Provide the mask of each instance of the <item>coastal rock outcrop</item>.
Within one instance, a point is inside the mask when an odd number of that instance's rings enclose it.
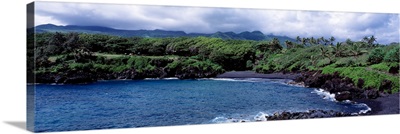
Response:
[[[85,83],[89,83],[97,81],[97,78],[90,72],[79,71],[71,70],[72,71],[68,71],[65,73],[41,73],[36,75],[36,83],[49,83],[68,84],[74,84]]]
[[[44,73],[42,74],[36,75],[36,77],[34,77],[35,84],[36,83],[56,83],[55,79],[56,79],[55,75],[50,73]]]
[[[213,71],[210,69],[208,69],[202,70],[196,67],[187,67],[187,68],[179,70],[178,69],[175,73],[175,77],[179,78],[180,79],[187,79],[204,78],[209,78],[217,76],[220,72]]]
[[[378,90],[374,89],[366,89],[362,94],[362,95],[364,98],[375,99],[379,97],[380,95]]]
[[[388,89],[388,91],[392,91],[393,82],[389,80],[386,79],[382,81],[380,87],[379,86],[379,91],[382,92],[386,89]]]
[[[68,84],[72,84],[87,83],[94,82],[98,80],[126,79],[130,79],[137,80],[148,78],[157,78],[176,77],[180,79],[184,79],[207,78],[214,77],[223,72],[215,71],[211,69],[202,70],[198,68],[194,67],[186,67],[188,68],[177,70],[173,70],[166,68],[157,68],[150,70],[142,70],[128,69],[121,72],[115,73],[117,72],[108,73],[104,72],[100,73],[96,73],[86,70],[85,71],[81,70],[75,71],[77,70],[68,70],[63,73],[40,73],[36,74],[36,83],[51,83]]]
[[[379,91],[378,89],[368,88],[363,88],[364,84],[364,80],[360,78],[359,80],[358,78],[358,83],[355,85],[352,79],[351,79],[347,77],[342,77],[336,72],[332,74],[322,74],[321,71],[309,71],[311,72],[306,72],[296,79],[294,80],[297,82],[304,82],[305,87],[317,88],[321,88],[328,92],[332,94],[335,94],[335,99],[339,101],[368,98],[366,99],[374,99],[385,94],[383,90],[391,89],[393,84],[392,83],[392,82],[388,80],[382,81]]]
[[[264,117],[269,121],[280,120],[300,119],[321,118],[330,117],[337,117],[352,116],[352,114],[340,112],[338,112],[331,110],[327,111],[323,110],[309,110],[306,112],[286,112],[288,111],[274,113],[273,115]]]
[[[335,98],[337,101],[352,100],[352,94],[348,91],[342,91],[344,92],[339,92],[335,93]]]

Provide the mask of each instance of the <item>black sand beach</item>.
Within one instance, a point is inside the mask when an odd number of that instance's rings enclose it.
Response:
[[[293,80],[297,77],[301,75],[299,74],[289,74],[277,73],[265,74],[257,73],[253,71],[230,71],[216,76],[216,78],[258,78],[275,79],[289,79]]]
[[[368,99],[354,100],[357,102],[364,103],[368,105],[371,109],[370,115],[375,115],[394,114],[399,114],[400,112],[400,106],[399,93],[394,93],[396,94],[391,94],[387,96],[376,98],[378,99]]]

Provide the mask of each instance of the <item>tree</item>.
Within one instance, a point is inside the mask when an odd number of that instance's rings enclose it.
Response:
[[[309,39],[308,38],[304,38],[304,36],[301,40],[302,45],[305,46],[306,46],[307,43]]]
[[[364,53],[365,53],[367,52],[363,50],[362,45],[364,43],[358,42],[354,43],[353,42],[350,48],[350,53],[352,53],[352,56],[356,57]]]
[[[90,61],[93,57],[94,59],[93,53],[89,50],[83,47],[79,48],[78,48],[74,50],[74,58],[75,62],[81,62],[81,63]]]
[[[368,36],[364,36],[362,40],[363,42],[368,43],[369,39],[369,37]]]
[[[319,38],[318,39],[318,44],[323,43],[325,44],[323,45],[327,45],[327,44],[326,40],[327,41],[323,36]]]
[[[400,47],[398,46],[388,51],[386,55],[384,57],[384,61],[389,62],[397,62],[397,64],[400,60],[400,54],[399,50],[400,52]]]
[[[347,45],[353,45],[353,41],[350,40],[352,39],[347,38],[345,42]]]
[[[271,52],[275,53],[276,52],[280,52],[278,51],[282,50],[283,47],[281,46],[279,40],[277,38],[273,38],[273,40],[269,43],[268,47]]]
[[[311,55],[310,58],[311,64],[315,67],[317,67],[317,63],[318,59],[316,55]]]
[[[372,43],[376,42],[376,39],[373,35],[369,38],[368,43],[369,44],[373,46],[375,45]]]
[[[337,42],[336,46],[332,46],[333,50],[333,52],[335,55],[335,57],[339,57],[343,56],[344,48],[342,47],[342,43]]]
[[[311,37],[309,41],[309,42],[311,46],[317,44],[317,42],[315,38],[313,37]]]
[[[381,62],[382,62],[382,61],[384,57],[384,53],[382,49],[380,48],[376,48],[372,50],[372,51],[368,56],[368,57],[367,61],[371,63],[372,64],[377,64]]]
[[[66,52],[73,52],[75,48],[76,49],[78,46],[79,48],[80,43],[78,43],[79,39],[79,34],[74,32],[70,33],[66,35],[66,40],[62,45],[64,48]]]
[[[257,46],[255,46],[257,50],[261,50],[259,51],[264,52],[268,50],[268,48],[269,44],[266,42],[261,42],[257,44],[255,45]]]
[[[332,56],[333,58],[332,53],[330,53],[328,49],[324,49],[327,47],[321,47],[320,50],[321,56],[325,57],[329,59],[329,65],[332,61]]]
[[[299,35],[298,37],[297,35],[296,40],[298,44],[302,43],[302,37],[301,39]]]
[[[336,39],[336,38],[332,36],[329,38],[330,44],[331,45],[333,45],[333,43]]]
[[[288,50],[289,49],[290,49],[294,47],[293,43],[291,41],[287,40],[286,39],[285,44]]]
[[[372,35],[371,37],[366,36],[361,40],[364,42],[368,44],[370,48],[371,47],[374,47],[374,45],[375,47],[374,42],[376,42],[376,38]]]
[[[64,35],[65,34],[62,34],[58,32],[57,32],[51,36],[48,42],[48,45],[43,47],[45,47],[45,50],[43,51],[46,55],[50,55],[59,54],[63,52],[65,48],[63,45],[63,43],[67,40]]]
[[[62,34],[58,32],[54,33],[56,34],[53,34],[49,40],[48,45],[54,45],[58,46],[62,44],[66,41],[66,39],[63,34]]]

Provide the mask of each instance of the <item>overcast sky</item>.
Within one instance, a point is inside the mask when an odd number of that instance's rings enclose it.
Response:
[[[119,29],[127,29],[134,30],[141,29],[152,30],[156,29],[184,31],[188,33],[194,32],[199,33],[227,32],[232,31],[237,33],[245,31],[251,31],[258,30],[265,34],[284,35],[294,38],[297,36],[306,37],[328,37],[333,36],[340,40],[349,38],[353,40],[358,40],[365,36],[375,35],[379,43],[384,43],[399,42],[400,25],[398,14],[358,13],[332,12],[289,11],[287,10],[268,10],[246,9],[220,8],[178,7],[164,6],[113,5],[105,4],[60,3],[54,2],[35,2],[35,25],[47,24],[66,25],[104,26]]]

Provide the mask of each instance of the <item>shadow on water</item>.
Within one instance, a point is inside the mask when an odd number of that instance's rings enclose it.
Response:
[[[22,121],[6,121],[3,123],[5,123],[18,128],[21,129],[26,130],[26,122]]]

